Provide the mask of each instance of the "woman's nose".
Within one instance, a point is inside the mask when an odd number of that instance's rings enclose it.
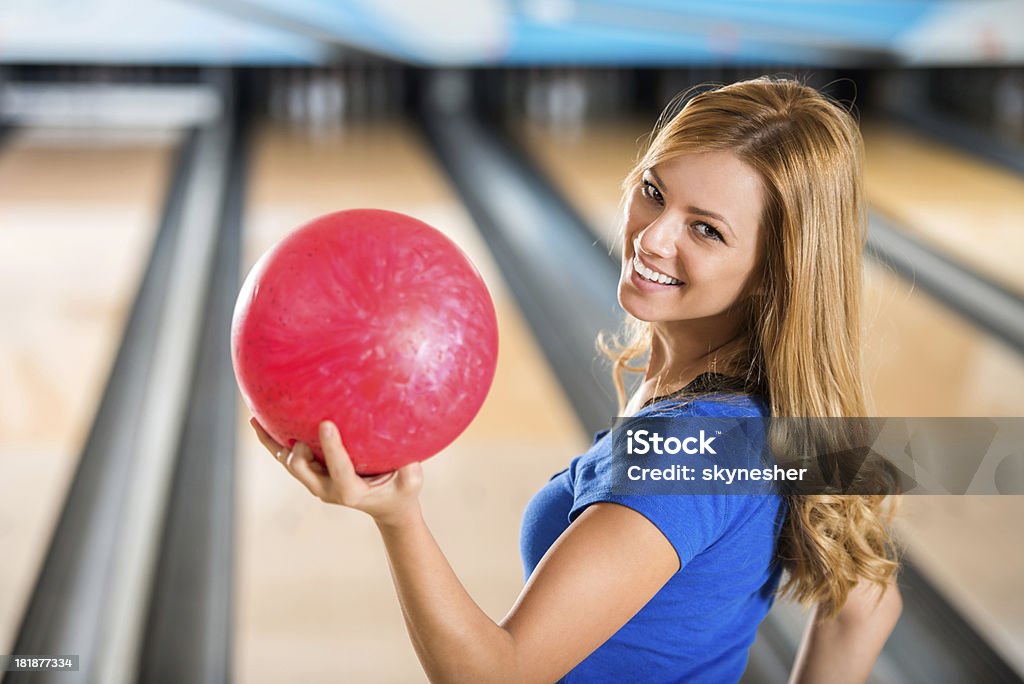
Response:
[[[670,222],[659,219],[642,230],[637,239],[640,250],[644,253],[663,258],[669,258],[674,255],[677,235],[677,229],[670,225]]]

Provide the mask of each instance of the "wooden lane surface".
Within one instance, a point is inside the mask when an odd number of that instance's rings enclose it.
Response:
[[[470,594],[495,621],[504,616],[524,583],[518,552],[519,525],[525,504],[546,480],[589,444],[478,233],[418,137],[405,126],[380,124],[316,138],[268,125],[255,135],[245,222],[244,270],[288,231],[321,214],[346,208],[371,207],[391,209],[418,217],[450,235],[469,255],[481,271],[494,298],[499,320],[500,348],[496,379],[478,418],[454,444],[425,464],[424,511],[434,534]],[[317,501],[257,444],[247,423],[248,413],[240,403],[238,470],[238,509],[235,673],[243,682],[324,681],[403,683],[425,681],[408,639],[377,530],[367,516]]]
[[[4,334],[0,338],[0,374],[6,389],[0,396],[0,547],[5,550],[0,569],[0,651],[9,653],[101,396],[151,250],[170,177],[175,139],[164,132],[132,138],[96,132],[37,131],[15,132],[0,151],[0,306],[5,318]]]
[[[874,416],[1024,416],[1024,359],[1000,341],[981,332],[928,295],[872,260],[865,260],[864,335],[865,376],[874,402]],[[897,529],[908,553],[962,613],[1011,661],[1024,673],[1024,599],[1019,579],[1024,571],[1024,552],[1015,525],[1024,514],[1023,497],[904,496]],[[582,216],[589,218],[596,237],[609,245],[618,223],[619,185],[639,151],[638,143],[650,122],[600,123],[574,137],[559,137],[540,127],[524,127],[520,140]],[[919,204],[919,181],[907,193],[901,189],[908,170],[899,154],[886,154],[876,129],[867,129],[869,200],[881,203],[896,216],[918,222],[913,231],[923,236],[951,229],[949,220],[926,228],[923,223],[943,213],[962,217],[976,210],[982,200],[995,202],[999,235],[1005,237],[1013,203],[1001,204],[1010,194],[983,191],[986,183],[1009,189],[1014,182],[977,163],[943,165],[945,176],[932,177],[934,196],[943,192],[943,183],[960,183],[934,212]],[[999,263],[1021,260],[1024,254],[1018,235],[984,254],[976,247],[956,252],[956,257],[987,259],[993,274],[1003,268]],[[940,246],[952,252],[978,235],[961,231]],[[898,149],[920,144],[896,139],[887,142]]]
[[[925,293],[914,291],[905,280],[868,261],[865,295],[867,321],[865,343],[865,372],[876,403],[875,416],[1024,416],[1024,359],[998,339],[978,333],[971,325]],[[905,552],[945,596],[1018,672],[1024,672],[1024,595],[1020,590],[1024,566],[1024,546],[1020,542],[1019,520],[1024,516],[1024,496],[967,496],[902,496],[896,526]]]
[[[615,245],[617,250],[622,251],[614,241],[621,222],[621,183],[645,147],[646,136],[653,121],[635,120],[594,122],[574,135],[558,135],[549,128],[538,124],[525,124],[521,130],[521,138],[533,158],[537,160],[553,183],[588,223],[598,239],[608,246]]]
[[[945,146],[897,125],[869,120],[862,128],[867,151],[866,192],[873,206],[906,227],[914,236],[948,254],[1024,297],[1024,192],[1024,177],[949,146]]]

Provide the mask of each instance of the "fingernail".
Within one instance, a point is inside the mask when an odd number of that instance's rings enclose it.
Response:
[[[329,421],[323,421],[321,424],[321,429],[323,433],[329,436],[333,436],[335,429],[333,424]]]

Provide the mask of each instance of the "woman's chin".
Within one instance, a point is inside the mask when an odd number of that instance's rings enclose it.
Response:
[[[618,293],[618,303],[623,310],[632,317],[644,322],[654,323],[660,320],[657,309],[641,294],[631,291],[629,285],[620,285]]]

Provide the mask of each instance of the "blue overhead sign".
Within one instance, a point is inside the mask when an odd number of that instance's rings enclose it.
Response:
[[[1024,0],[982,0],[958,3],[944,0],[785,1],[739,0],[712,2],[689,0],[448,0],[180,0],[32,0],[0,5],[0,60],[8,62],[90,62],[319,64],[334,61],[343,50],[357,50],[423,66],[466,66],[548,64],[655,65],[783,62],[821,65],[894,64],[1020,64],[1024,60]]]

